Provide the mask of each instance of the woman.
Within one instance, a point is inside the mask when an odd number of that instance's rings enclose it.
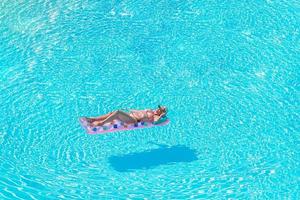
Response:
[[[149,122],[155,122],[161,119],[161,118],[167,114],[167,108],[159,105],[157,110],[152,110],[148,109],[144,110],[130,110],[129,112],[125,112],[121,110],[119,110],[109,113],[108,114],[93,118],[86,118],[89,123],[93,126],[101,126],[106,123],[113,122],[113,120],[117,119],[125,123]]]

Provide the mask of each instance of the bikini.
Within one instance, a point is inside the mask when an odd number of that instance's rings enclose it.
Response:
[[[154,111],[150,110],[146,110],[144,117],[145,119],[145,115],[149,120],[154,121]],[[152,117],[149,117],[148,112],[151,112]]]
[[[144,113],[143,119],[147,119],[151,121],[154,121],[154,115],[152,110],[144,110],[143,115]],[[136,117],[136,114],[135,116],[134,112],[131,111],[131,113],[137,121],[137,122],[141,122],[141,119],[137,119],[141,117]],[[151,112],[152,116],[153,117],[149,117],[148,113]]]

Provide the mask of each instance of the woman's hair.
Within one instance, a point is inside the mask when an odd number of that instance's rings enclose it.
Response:
[[[167,107],[158,105],[159,110],[163,112],[163,113],[167,113]]]

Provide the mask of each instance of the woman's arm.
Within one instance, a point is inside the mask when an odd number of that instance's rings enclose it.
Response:
[[[154,122],[156,122],[160,120],[161,118],[165,116],[165,114],[161,114],[160,116],[155,115],[154,118]]]

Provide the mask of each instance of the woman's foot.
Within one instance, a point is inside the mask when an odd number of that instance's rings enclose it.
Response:
[[[90,118],[86,118],[86,120],[88,123],[92,123],[94,120]]]

